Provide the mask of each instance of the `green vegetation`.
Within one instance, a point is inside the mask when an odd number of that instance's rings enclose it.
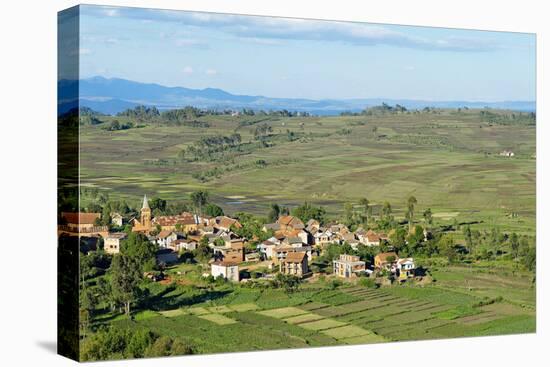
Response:
[[[535,159],[535,127],[529,124],[495,124],[487,121],[487,114],[511,117],[512,111],[473,110],[412,113],[403,112],[353,116],[317,117],[298,117],[200,114],[189,119],[206,123],[209,127],[195,127],[174,124],[160,115],[155,122],[147,122],[146,113],[139,118],[129,114],[114,117],[96,116],[103,123],[86,125],[81,127],[82,161],[81,181],[84,187],[97,189],[99,193],[108,194],[115,200],[123,200],[135,208],[144,192],[162,197],[175,205],[195,190],[209,190],[214,201],[228,215],[241,211],[257,214],[267,213],[272,202],[295,207],[307,202],[313,207],[323,206],[327,219],[343,215],[345,202],[356,202],[367,195],[373,216],[382,216],[385,201],[391,204],[392,215],[397,220],[404,220],[407,212],[407,199],[413,195],[418,202],[415,212],[422,213],[430,207],[434,225],[469,222],[473,231],[491,224],[521,234],[532,234],[535,222]],[[142,128],[106,132],[101,126],[107,126],[114,120],[125,123],[146,124]],[[498,156],[505,148],[515,152],[512,158]],[[336,133],[347,125],[353,130],[351,134],[343,135]]]
[[[382,105],[359,113],[330,117],[303,116],[288,111],[270,112],[243,111],[239,116],[190,108],[159,113],[157,109],[137,108],[115,116],[85,115],[95,120],[81,122],[82,162],[81,210],[103,214],[96,224],[109,226],[111,231],[127,231],[121,253],[112,257],[86,248],[81,257],[81,330],[84,360],[114,358],[269,349],[528,332],[535,331],[535,138],[534,115],[488,110],[437,110],[409,111],[401,106]],[[110,213],[121,213],[126,219],[138,215],[144,192],[148,194],[153,215],[171,215],[185,211],[212,216],[229,215],[241,223],[230,230],[247,240],[245,251],[256,251],[255,246],[275,233],[262,227],[289,213],[305,222],[314,218],[322,224],[344,223],[352,231],[370,229],[387,234],[378,246],[328,244],[310,265],[316,276],[306,279],[276,274],[263,265],[242,264],[251,279],[237,284],[203,275],[213,254],[206,237],[200,239],[196,250],[181,253],[180,264],[165,268],[155,263],[156,248],[142,235],[132,234],[129,226],[119,228],[110,224]],[[348,282],[332,278],[332,260],[342,254],[355,254],[371,266],[375,255],[382,251],[396,251],[399,257],[413,256],[422,278],[399,283],[386,272]],[[144,272],[164,275],[164,280],[155,282],[144,276]],[[499,156],[503,149],[513,149],[515,157]],[[116,120],[120,125],[141,128],[111,129]],[[107,340],[113,347],[103,347]]]

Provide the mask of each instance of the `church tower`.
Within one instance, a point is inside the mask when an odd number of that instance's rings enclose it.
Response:
[[[144,195],[143,204],[141,210],[140,223],[143,229],[150,229],[151,227],[151,210],[149,206],[147,197],[148,196]]]

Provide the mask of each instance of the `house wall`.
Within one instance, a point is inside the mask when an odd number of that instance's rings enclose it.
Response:
[[[119,239],[111,238],[106,238],[104,244],[104,251],[109,254],[115,254],[120,252],[120,241]]]

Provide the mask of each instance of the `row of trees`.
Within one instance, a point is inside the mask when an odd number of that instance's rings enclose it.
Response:
[[[162,336],[145,329],[136,329],[111,327],[102,329],[83,341],[80,354],[83,361],[110,360],[110,359],[133,358],[172,356],[192,354],[196,352],[193,344],[181,338],[173,338],[166,336]]]
[[[189,121],[204,116],[228,115],[259,116],[297,117],[298,116],[306,117],[311,115],[307,112],[291,111],[285,109],[277,110],[257,110],[246,108],[236,111],[232,109],[203,109],[191,106],[187,106],[183,108],[176,109],[172,109],[161,112],[155,107],[150,107],[141,105],[118,113],[117,116],[121,116],[133,118],[141,121],[154,122],[164,122],[173,123]],[[96,113],[93,116],[100,115]]]

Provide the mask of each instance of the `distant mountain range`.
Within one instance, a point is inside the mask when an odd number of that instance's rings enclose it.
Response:
[[[58,85],[58,95],[59,99],[58,112],[63,113],[77,106],[77,101],[71,98],[79,90],[81,107],[88,107],[96,111],[106,114],[114,114],[139,105],[154,106],[161,110],[180,108],[187,106],[216,109],[231,109],[278,110],[285,109],[291,111],[307,112],[319,115],[335,115],[345,111],[358,112],[368,107],[380,105],[384,102],[391,105],[399,104],[409,109],[421,109],[425,107],[450,108],[466,107],[471,108],[491,108],[524,111],[536,111],[536,101],[471,102],[467,101],[432,101],[405,99],[390,99],[378,98],[356,99],[325,99],[319,100],[292,98],[274,98],[262,96],[236,95],[217,88],[195,89],[180,87],[168,87],[157,84],[143,83],[117,78],[92,77],[78,81],[72,80],[59,80]]]

